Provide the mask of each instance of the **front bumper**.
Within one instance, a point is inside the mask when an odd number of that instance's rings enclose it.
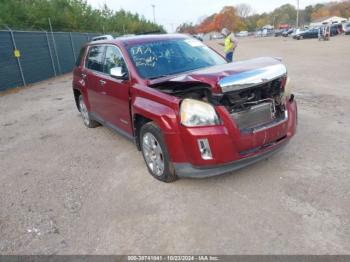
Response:
[[[287,103],[288,114],[286,121],[281,121],[276,123],[272,123],[263,128],[251,130],[240,130],[232,120],[226,109],[222,108],[216,108],[223,122],[221,126],[193,128],[182,128],[180,134],[174,134],[165,137],[168,148],[176,173],[180,177],[209,177],[236,170],[261,160],[269,157],[283,147],[294,135],[296,131],[297,119],[297,106],[295,101]],[[198,139],[207,139],[212,153],[212,159],[203,159],[198,146]]]
[[[219,165],[211,167],[197,167],[192,165],[188,163],[174,164],[175,171],[177,176],[182,177],[186,177],[201,178],[210,177],[226,173],[240,169],[257,162],[268,158],[283,148],[289,141],[289,139],[284,139],[283,141],[279,142],[268,147],[264,149],[261,153],[232,162],[227,164]]]

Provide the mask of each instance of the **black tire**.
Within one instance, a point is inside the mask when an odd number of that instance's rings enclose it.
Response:
[[[170,160],[169,154],[160,128],[153,122],[149,122],[141,127],[140,134],[140,144],[142,153],[148,170],[151,175],[158,180],[168,183],[173,182],[177,179],[174,168]],[[160,147],[162,152],[162,158],[164,165],[162,173],[157,174],[151,169],[146,156],[147,152],[146,146],[144,143],[144,138],[146,135],[149,136],[149,134],[153,135]]]
[[[100,125],[99,124],[99,123],[91,118],[90,112],[88,111],[86,106],[82,95],[80,95],[79,98],[79,110],[80,112],[85,126],[89,128],[94,128]]]

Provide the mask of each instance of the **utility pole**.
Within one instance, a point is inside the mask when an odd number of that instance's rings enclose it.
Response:
[[[297,11],[296,24],[296,28],[300,27],[299,26],[299,0],[297,0]]]
[[[151,5],[153,9],[153,17],[154,25],[156,23],[155,14],[155,5],[153,4]]]

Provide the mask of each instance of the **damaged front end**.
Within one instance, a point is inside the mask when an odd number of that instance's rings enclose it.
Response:
[[[284,120],[288,117],[287,111],[285,106],[286,96],[287,70],[283,64],[278,64],[261,68],[222,78],[218,83],[222,90],[223,94],[220,103],[225,106],[241,131],[254,131],[268,124],[277,123]]]
[[[226,65],[229,69],[218,68],[210,71],[208,69],[196,72],[152,85],[155,88],[164,93],[178,97],[182,100],[188,98],[207,102],[215,106],[224,106],[227,110],[238,127],[242,132],[258,130],[266,125],[271,125],[287,119],[288,115],[285,105],[287,97],[286,85],[287,83],[287,71],[285,66],[276,59],[255,59],[248,61],[244,67],[242,62]],[[214,75],[218,76],[214,84],[206,79],[212,80]],[[221,92],[213,92],[213,86],[217,88]],[[264,67],[262,61],[267,62]]]
[[[180,140],[183,145],[186,160],[175,160],[175,168],[178,176],[206,177],[237,169],[265,158],[282,148],[295,133],[297,117],[297,105],[289,93],[286,67],[279,60],[264,58],[223,65],[193,72],[183,75],[157,81],[150,86],[180,99]]]

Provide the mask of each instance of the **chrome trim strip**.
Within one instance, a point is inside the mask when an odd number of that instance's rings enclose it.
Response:
[[[224,93],[227,92],[235,91],[259,85],[274,80],[287,74],[287,68],[282,64],[276,64],[270,66],[259,68],[232,75],[222,78],[218,83]]]

